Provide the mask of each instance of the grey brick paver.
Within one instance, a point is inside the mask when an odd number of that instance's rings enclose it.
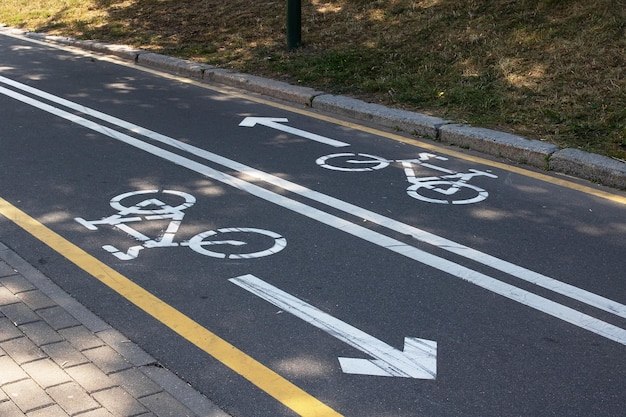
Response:
[[[5,417],[24,417],[27,416],[23,413],[21,411],[13,402],[7,401],[6,402],[0,403],[0,416]]]
[[[114,381],[95,365],[91,363],[85,364],[65,369],[65,371],[70,376],[88,392],[91,393],[113,387],[118,384]]]
[[[148,412],[148,411],[144,406],[122,389],[118,387],[115,387],[110,389],[94,393],[93,396],[96,400],[115,415],[122,417],[127,417],[136,416]]]
[[[5,262],[4,261],[0,261],[0,277],[3,277],[16,274],[16,271]]]
[[[155,359],[135,344],[130,341],[122,334],[118,331],[113,329],[109,329],[98,332],[97,336],[122,355],[132,364],[136,366],[143,366],[155,363]]]
[[[0,403],[4,402],[9,400],[9,398],[6,394],[1,388],[0,391]],[[1,383],[0,385],[2,385]]]
[[[163,389],[149,378],[140,370],[136,368],[129,369],[108,375],[112,381],[123,388],[136,398],[140,398],[146,396],[158,393],[163,391]]]
[[[57,330],[76,326],[80,324],[77,320],[60,306],[53,307],[39,310],[36,313],[40,316],[52,327]]]
[[[85,413],[83,413],[75,417],[116,417],[104,408],[98,408],[100,409],[90,411]]]
[[[5,287],[0,285],[0,306],[4,306],[6,305],[13,304],[20,301],[18,300],[14,294]]]
[[[97,348],[86,350],[81,352],[90,360],[104,372],[107,374],[127,369],[131,367],[130,363],[127,361],[113,349],[108,346],[102,346]]]
[[[57,333],[58,332],[51,327],[46,322],[42,321],[37,322],[25,324],[20,326],[20,330],[34,343],[38,346],[41,346],[62,341],[65,339]]]
[[[60,342],[42,346],[42,350],[48,354],[61,368],[75,366],[89,362],[89,360],[80,352],[74,348],[66,341]]]
[[[7,356],[2,356],[0,359],[0,387],[5,385],[11,383],[24,379],[28,378],[28,375],[22,369],[11,357]]]
[[[15,324],[5,317],[0,317],[0,343],[16,338],[23,337],[24,335]]]
[[[220,408],[204,396],[197,395],[197,391],[170,371],[164,368],[154,367],[144,367],[141,371],[147,374],[150,378],[162,386],[167,387],[167,391],[193,411],[200,416],[227,417],[227,414],[223,413]]]
[[[80,385],[75,382],[70,382],[65,384],[64,384],[47,389],[46,391],[56,402],[59,406],[69,414],[73,415],[99,408],[100,404],[93,399]]]
[[[24,380],[9,384],[2,387],[4,391],[19,408],[25,413],[54,404],[52,400],[41,387],[40,387],[31,379]]]
[[[20,365],[47,357],[45,353],[30,340],[26,337],[21,337],[19,338],[10,340],[0,343],[0,348],[4,349],[4,351]]]
[[[70,417],[62,408],[57,405],[52,406],[41,409],[36,410],[28,413],[26,417]]]
[[[51,359],[48,358],[28,363],[23,366],[23,370],[36,382],[44,389],[65,383],[70,382],[71,380],[70,376],[60,368],[60,366],[54,363]]]
[[[52,307],[57,304],[45,294],[38,290],[30,290],[32,291],[27,291],[17,294],[17,298],[28,306],[35,311],[40,309]]]
[[[165,392],[154,394],[149,396],[140,398],[141,403],[154,413],[157,417],[190,417],[195,416],[193,412],[181,404],[169,394]]]
[[[22,292],[32,290],[36,287],[29,281],[21,275],[16,275],[18,274],[0,278],[0,283],[7,288],[14,294],[17,294]]]
[[[0,309],[5,316],[17,325],[20,325],[33,322],[40,321],[41,319],[36,313],[23,303],[19,302],[18,303],[7,305],[1,306]]]
[[[105,345],[104,341],[95,335],[86,327],[82,325],[72,327],[59,330],[59,332],[65,339],[71,343],[71,345],[80,351],[96,348]]]

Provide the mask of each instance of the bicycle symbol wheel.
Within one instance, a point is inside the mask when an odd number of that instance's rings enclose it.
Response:
[[[110,202],[111,207],[124,215],[129,214],[161,215],[181,212],[195,204],[196,200],[194,196],[183,192],[172,190],[141,190],[125,193],[114,197]],[[184,198],[184,202],[178,206],[172,207],[157,199],[146,199],[133,205],[127,206],[121,203],[124,200],[138,195],[155,194],[160,194],[158,193],[173,195]],[[145,207],[161,207],[159,208],[145,209]]]
[[[187,246],[196,252],[207,256],[224,259],[249,259],[262,257],[274,254],[284,249],[287,243],[285,238],[275,232],[254,228],[221,228],[221,229],[206,231],[194,236],[187,242],[182,242],[180,246]],[[219,249],[210,250],[206,247],[219,248]]]
[[[358,172],[372,171],[386,168],[392,161],[373,155],[362,153],[339,153],[323,156],[316,160],[316,164],[324,168],[337,171]]]
[[[453,204],[457,205],[466,204],[473,204],[485,200],[488,196],[488,192],[481,188],[467,183],[441,180],[431,180],[414,183],[407,188],[407,194],[412,197],[425,202],[443,204]],[[447,186],[447,188],[443,188],[439,186]],[[453,200],[452,196],[456,197]]]

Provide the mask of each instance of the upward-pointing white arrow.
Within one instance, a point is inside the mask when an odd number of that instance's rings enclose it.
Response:
[[[322,143],[336,147],[341,147],[350,146],[350,144],[326,137],[302,130],[293,128],[280,123],[287,123],[289,119],[283,118],[259,117],[247,117],[238,125],[245,127],[253,127],[258,124],[281,131]]]
[[[250,274],[228,280],[280,308],[304,320],[344,342],[374,358],[375,359],[339,358],[343,372],[347,373],[382,376],[390,376],[426,379],[436,379],[436,355],[437,345],[435,341],[409,337],[405,338],[403,351],[398,350],[358,329],[343,322],[307,303],[275,287]]]

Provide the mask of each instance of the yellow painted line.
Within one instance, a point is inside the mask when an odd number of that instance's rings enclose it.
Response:
[[[306,417],[336,417],[341,415],[322,402],[224,340],[138,285],[67,240],[38,221],[0,197],[0,213],[20,227],[119,294],[148,314],[249,381],[299,415]]]

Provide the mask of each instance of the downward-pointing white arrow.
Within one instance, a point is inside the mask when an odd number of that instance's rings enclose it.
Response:
[[[309,132],[280,124],[288,122],[288,119],[284,118],[259,117],[247,117],[238,125],[244,127],[253,127],[258,124],[281,131],[322,143],[336,147],[340,147],[351,146],[347,143],[343,142]]]
[[[382,376],[392,376],[425,379],[436,379],[436,355],[437,345],[436,341],[406,337],[404,343],[404,350],[400,351],[375,338],[360,330],[337,319],[309,304],[273,286],[252,275],[248,274],[228,280],[284,310],[302,319],[370,356],[375,359],[339,358],[342,370],[347,373]]]

